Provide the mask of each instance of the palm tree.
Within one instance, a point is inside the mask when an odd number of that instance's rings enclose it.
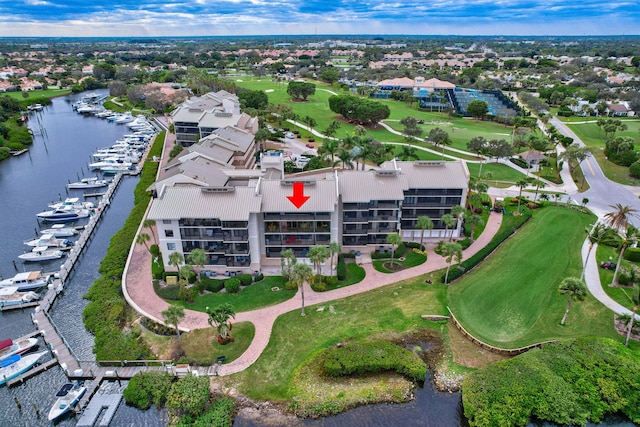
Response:
[[[455,226],[457,222],[456,218],[451,214],[445,214],[441,216],[440,220],[445,226],[445,238],[446,238],[449,228]],[[448,241],[452,241],[453,229],[450,237]]]
[[[637,210],[627,205],[623,205],[619,203],[614,204],[609,206],[614,209],[614,210],[605,214],[604,217],[605,221],[612,227],[615,229],[622,230],[626,229],[630,225],[630,221],[632,217],[638,217]]]
[[[625,346],[628,346],[628,341],[629,341],[636,315],[640,307],[640,283],[635,282],[633,287],[632,302],[634,305],[631,316],[627,328],[627,334],[625,340]]]
[[[226,303],[212,309],[206,306],[206,311],[208,315],[208,322],[210,326],[216,326],[218,332],[222,341],[226,341],[229,335],[229,332],[232,328],[230,320],[231,318],[235,319],[235,312],[233,306],[227,303]]]
[[[419,229],[420,227],[421,233],[421,240],[420,238],[421,251],[423,248],[423,242],[424,234],[425,230],[431,230],[434,228],[434,224],[430,217],[426,216],[419,216],[416,221],[416,224]]]
[[[340,146],[340,147],[337,152],[336,155],[340,160],[342,163],[342,169],[349,168],[349,169],[353,169],[351,150],[347,148],[344,146]]]
[[[462,260],[462,246],[458,243],[448,242],[443,246],[441,254],[445,259],[448,264],[445,276],[445,284],[449,283],[448,282],[448,276],[453,259],[458,263]]]
[[[586,266],[591,252],[593,248],[594,244],[599,244],[606,241],[609,242],[615,238],[614,230],[599,222],[598,222],[591,228],[586,228],[585,230],[587,233],[587,238],[589,241],[588,251],[586,256],[581,275],[580,280],[584,279],[586,270]]]
[[[341,251],[341,246],[339,243],[335,242],[330,242],[328,246],[329,253],[331,260],[330,262],[331,266],[331,271],[333,271],[334,267],[334,255],[339,254]]]
[[[159,240],[157,240],[155,235],[154,228],[152,228],[156,225],[156,221],[151,219],[146,219],[142,222],[142,226],[145,228],[149,228],[152,234],[154,241],[156,242]]]
[[[303,263],[298,263],[296,262],[293,266],[291,270],[290,278],[289,280],[297,285],[297,287],[301,289],[301,297],[302,303],[301,312],[301,316],[305,316],[304,288],[304,283],[309,281],[312,276],[312,269],[310,266]]]
[[[144,244],[145,248],[146,246],[147,251],[151,252],[147,242],[151,240],[151,238],[148,234],[144,233],[139,233],[136,239],[136,243],[139,244]]]
[[[183,254],[178,252],[172,252],[171,254],[170,252],[168,259],[168,263],[176,268],[176,272],[180,270],[180,265],[181,265],[185,262]]]
[[[391,245],[392,246],[391,259],[391,266],[393,269],[394,261],[394,257],[396,248],[402,241],[402,239],[400,235],[396,233],[392,233],[394,234],[388,234],[386,238],[387,243]]]
[[[472,243],[474,240],[475,231],[476,227],[482,226],[484,223],[482,217],[476,214],[473,214],[465,218],[465,222],[469,224],[471,228],[470,233],[471,231],[471,233],[470,239]]]
[[[182,266],[181,266],[179,270],[179,276],[184,279],[184,284],[188,283],[189,277],[193,272],[193,268],[190,264],[186,264]]]
[[[166,323],[175,327],[176,333],[177,333],[178,341],[181,341],[180,332],[178,325],[180,320],[185,317],[185,315],[183,307],[171,304],[166,310],[161,312],[161,316],[162,315]]]
[[[587,295],[587,289],[583,281],[575,277],[566,277],[560,284],[558,289],[561,295],[568,295],[568,300],[565,312],[563,317],[561,321],[561,325],[564,325],[571,306],[572,300],[582,301]]]
[[[420,159],[419,158],[416,148],[409,145],[403,145],[402,147],[402,151],[399,153],[398,158],[405,161],[416,160]]]
[[[329,255],[329,251],[328,247],[320,245],[315,245],[310,248],[308,252],[308,258],[313,262],[316,267],[317,274],[320,281],[322,277],[321,270],[322,263],[326,260]]]
[[[610,286],[614,286],[617,282],[617,279],[619,272],[620,267],[623,257],[625,251],[628,246],[636,242],[638,238],[638,230],[634,226],[630,225],[624,232],[619,232],[618,236],[619,240],[619,250],[620,252],[618,260]]]
[[[534,202],[537,200],[539,189],[544,188],[546,187],[546,183],[540,180],[534,180],[534,184],[536,185],[535,195],[534,198]]]
[[[339,150],[340,144],[338,140],[332,139],[325,139],[322,145],[318,150],[319,153],[326,156],[330,156],[332,170],[335,165],[335,157]]]
[[[293,266],[297,261],[294,253],[292,249],[287,249],[281,252],[281,259],[282,275],[287,282],[290,278],[291,272]]]
[[[519,188],[518,203],[517,212],[520,212],[521,195],[524,188],[528,185],[528,181],[526,179],[522,179],[518,181],[517,180],[516,184]]]
[[[208,259],[208,257],[203,249],[198,248],[194,249],[193,249],[191,253],[187,257],[190,264],[199,266],[201,270],[202,269],[206,263]]]

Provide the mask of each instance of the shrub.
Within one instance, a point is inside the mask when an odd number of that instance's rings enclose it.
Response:
[[[291,281],[287,281],[285,284],[285,289],[288,290],[292,291],[293,290],[297,290],[298,288],[297,284],[296,283]]]
[[[640,162],[634,162],[629,168],[629,172],[632,177],[636,178],[640,178]]]
[[[173,327],[167,326],[163,324],[158,323],[146,317],[142,317],[140,322],[143,327],[154,333],[158,335],[171,336],[175,334],[175,330]]]
[[[189,375],[174,383],[171,387],[167,398],[166,407],[174,414],[180,416],[197,416],[203,412],[209,399],[209,377],[205,376],[199,377]]]
[[[471,240],[470,238],[466,238],[462,240],[458,240],[457,243],[460,244],[463,250],[468,248],[471,244]]]
[[[229,279],[225,280],[224,285],[225,290],[229,293],[231,294],[236,293],[240,290],[240,280],[234,277]]]
[[[234,277],[239,280],[241,286],[248,286],[252,284],[253,283],[253,279],[251,275],[249,274],[241,274]]]
[[[394,258],[397,259],[403,256],[405,256],[404,255],[406,251],[406,245],[404,242],[399,244],[394,253]]]
[[[329,349],[324,358],[323,366],[326,373],[331,376],[347,376],[375,372],[394,371],[405,376],[414,381],[424,381],[426,374],[426,365],[418,355],[404,348],[385,341],[350,343],[342,346]]]
[[[258,275],[254,276],[254,283],[256,283],[262,281],[264,278],[264,274],[260,273]]]
[[[224,288],[225,280],[223,280],[213,279],[205,276],[201,276],[200,281],[200,282],[205,284],[205,289],[209,291],[214,293],[218,292],[222,289]]]
[[[618,276],[617,280],[620,285],[625,286],[629,285],[629,284],[631,281],[631,274],[625,271],[626,272],[621,272]]]
[[[169,285],[167,286],[157,288],[156,293],[158,296],[164,299],[169,300],[177,301],[182,299],[180,294],[181,292],[181,285]]]
[[[134,375],[129,382],[123,392],[123,396],[127,404],[143,410],[148,409],[153,403],[158,408],[163,406],[166,400],[173,380],[172,376],[166,373],[158,371],[151,371],[149,372],[140,372]]]
[[[234,402],[231,398],[225,396],[217,398],[213,401],[203,414],[199,415],[196,417],[184,416],[177,421],[176,427],[203,427],[207,426],[224,427],[231,427],[233,423],[233,419],[235,411]]]
[[[161,254],[159,247],[157,244],[154,244],[149,247],[149,250],[153,257],[159,257]]]
[[[338,278],[335,276],[325,276],[324,278],[324,282],[328,285],[326,286],[336,286],[338,282]]]
[[[312,290],[316,291],[317,292],[323,292],[327,291],[327,284],[323,282],[316,283],[315,280],[314,282],[311,286]]]
[[[347,269],[346,264],[344,260],[345,257],[343,253],[338,256],[338,260],[336,268],[337,278],[339,280],[345,280],[347,276]]]
[[[418,249],[422,251],[424,251],[425,247],[418,242],[407,242],[406,241],[405,246],[412,249]]]
[[[638,247],[630,247],[625,250],[624,255],[624,259],[634,262],[636,262],[640,261],[640,248]]]

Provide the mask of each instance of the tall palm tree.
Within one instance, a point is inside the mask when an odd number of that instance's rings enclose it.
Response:
[[[171,304],[167,309],[161,312],[161,314],[166,322],[170,325],[174,326],[178,337],[178,341],[181,341],[180,331],[178,325],[180,320],[185,317],[185,315],[183,307]]]
[[[318,150],[319,153],[326,156],[330,156],[332,170],[335,165],[335,157],[339,150],[340,146],[340,141],[333,139],[325,139],[322,145]]]
[[[218,332],[222,340],[223,341],[227,340],[230,331],[232,327],[229,319],[235,319],[235,312],[233,307],[228,302],[212,309],[206,306],[206,311],[208,315],[208,322],[210,326],[216,326]]]
[[[580,280],[584,280],[586,270],[586,266],[591,252],[595,244],[599,244],[605,242],[612,242],[615,238],[615,234],[614,230],[599,222],[597,222],[593,227],[585,229],[589,241],[588,250],[582,270]]]
[[[409,145],[402,145],[401,151],[398,156],[399,159],[406,161],[414,160],[418,160],[420,158],[418,157],[416,148]]]
[[[627,334],[625,340],[625,346],[628,346],[628,341],[629,341],[636,315],[640,307],[640,283],[635,282],[633,287],[632,302],[634,305],[632,312],[631,317],[627,326]]]
[[[178,252],[172,252],[171,254],[170,252],[168,259],[168,263],[176,268],[176,272],[180,270],[180,265],[184,264],[185,260],[183,254],[182,254]]]
[[[297,263],[297,262],[293,265],[290,276],[290,281],[296,284],[301,291],[301,299],[302,303],[301,312],[301,316],[305,316],[304,284],[305,282],[309,282],[312,276],[312,269],[310,266],[303,263]]]
[[[207,262],[208,258],[205,251],[203,249],[198,248],[194,249],[193,249],[191,253],[187,257],[190,264],[199,266],[201,270]]]
[[[612,227],[619,230],[623,230],[627,228],[630,224],[630,220],[634,217],[638,217],[638,213],[637,210],[627,205],[623,205],[617,202],[615,205],[608,206],[614,209],[614,210],[605,214],[604,217],[605,221]]]
[[[528,185],[528,181],[525,179],[521,179],[517,181],[516,184],[519,188],[518,202],[517,211],[518,212],[520,211],[521,197],[523,189]]]
[[[156,225],[156,221],[151,219],[145,219],[142,224],[143,227],[145,228],[149,228],[152,234],[154,242],[158,242],[157,238],[156,238],[154,230],[154,226]]]
[[[282,276],[287,282],[290,278],[291,271],[293,266],[297,261],[294,253],[292,249],[287,249],[281,252],[281,258]]]
[[[416,221],[416,224],[418,228],[420,228],[421,232],[421,236],[420,240],[421,250],[423,249],[423,242],[424,234],[425,230],[431,230],[434,228],[434,224],[430,217],[426,216],[419,216]]]
[[[624,232],[619,232],[618,236],[619,240],[619,244],[618,246],[620,251],[618,260],[612,281],[610,286],[614,286],[617,282],[617,279],[619,272],[620,267],[626,248],[638,240],[638,230],[634,226],[630,225]]]
[[[331,260],[330,262],[331,266],[331,271],[333,271],[334,267],[334,255],[339,254],[341,250],[341,246],[339,243],[335,242],[330,242],[328,246],[328,248]]]
[[[568,277],[563,279],[558,288],[560,294],[564,295],[568,295],[568,300],[565,312],[563,317],[561,321],[561,325],[564,325],[571,306],[572,300],[581,301],[587,296],[587,289],[583,281],[575,277]]]
[[[448,264],[445,276],[445,284],[449,283],[448,282],[448,276],[453,259],[458,263],[462,260],[462,246],[458,243],[448,242],[443,246],[441,254],[445,259]]]
[[[147,243],[147,242],[151,240],[151,237],[146,233],[140,233],[136,238],[136,243],[139,244],[143,244],[150,253],[150,249]]]
[[[447,235],[449,228],[453,227],[457,224],[457,219],[451,214],[445,214],[440,217],[441,222],[445,225],[445,239]],[[452,241],[453,229],[450,237],[448,241]]]
[[[343,146],[341,146],[338,150],[336,154],[336,155],[340,160],[342,163],[342,169],[347,169],[345,168],[353,169],[353,165],[352,161],[351,150]]]
[[[316,267],[318,279],[320,281],[322,277],[321,269],[322,263],[326,260],[329,255],[329,250],[327,246],[315,245],[310,248],[307,255],[309,259],[313,262]]]
[[[395,251],[397,247],[402,241],[402,239],[400,235],[396,233],[392,233],[394,234],[388,234],[386,239],[387,243],[391,245],[392,246],[391,259],[391,267],[393,268],[394,263],[395,263],[394,259]]]

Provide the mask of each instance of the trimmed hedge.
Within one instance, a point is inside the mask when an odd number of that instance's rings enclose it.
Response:
[[[640,248],[636,247],[630,247],[625,250],[623,258],[629,261],[634,262],[639,262],[640,260]]]
[[[227,292],[231,294],[239,292],[241,283],[240,280],[234,277],[234,278],[227,279],[224,283],[224,287]]]
[[[252,284],[253,282],[253,277],[249,274],[241,274],[234,277],[239,280],[241,286],[248,286]]]
[[[367,342],[350,343],[342,346],[328,349],[324,357],[323,369],[328,375],[336,377],[377,372],[394,371],[414,381],[424,381],[426,374],[426,365],[418,355],[404,348],[385,341],[371,341]]]
[[[477,265],[489,255],[503,242],[532,217],[528,212],[517,218],[522,218],[522,221],[516,221],[513,227],[499,231],[487,245],[469,258],[463,261],[454,268],[449,269],[448,281],[445,281],[446,273],[441,276],[442,283],[450,283],[460,277],[465,273],[473,268]]]
[[[203,285],[205,289],[209,291],[214,293],[219,291],[224,288],[225,281],[223,278],[222,280],[210,278],[205,276],[201,276],[200,281]]]
[[[336,268],[336,272],[338,280],[345,280],[347,276],[347,268],[346,264],[344,260],[345,256],[345,254],[339,254]]]

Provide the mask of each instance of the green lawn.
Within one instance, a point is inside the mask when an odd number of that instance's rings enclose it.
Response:
[[[404,256],[400,258],[404,258],[404,260],[398,259],[398,258],[394,259],[394,263],[401,264],[403,267],[403,269],[408,269],[422,264],[427,261],[427,256],[413,252],[411,248],[407,248],[407,250]],[[396,272],[396,270],[389,270],[384,266],[392,260],[389,257],[388,259],[378,260],[374,260],[373,263],[374,268],[379,271],[388,274],[392,274]]]
[[[29,96],[25,98],[22,92],[7,92],[2,94],[10,97],[20,101],[32,99],[36,99],[42,97],[50,98],[67,95],[71,93],[71,90],[67,89],[48,89],[42,90],[25,92],[23,93],[27,93]]]
[[[617,302],[630,310],[633,309],[632,297],[633,291],[631,287],[613,287],[609,286],[613,279],[614,271],[602,268],[598,268],[601,283],[603,290],[613,299]],[[604,245],[598,245],[596,253],[596,260],[598,264],[603,261],[609,261],[617,263],[619,252],[612,247]],[[640,267],[640,263],[633,263],[623,259],[621,264],[622,268],[632,269],[632,265],[636,267]]]
[[[175,303],[189,309],[197,311],[205,312],[207,307],[215,307],[227,303],[233,306],[236,313],[253,310],[280,303],[291,298],[295,295],[296,291],[289,291],[284,288],[284,282],[281,276],[267,276],[261,281],[244,288],[239,293],[233,294],[229,294],[225,292],[220,292],[207,294],[197,297],[193,304],[189,304],[183,301],[176,301]],[[280,290],[276,291],[270,289],[277,286]]]
[[[300,310],[295,310],[279,317],[275,323],[269,344],[258,360],[246,370],[229,378],[241,392],[255,399],[280,401],[290,398],[295,392],[291,386],[292,377],[297,367],[324,349],[346,340],[364,338],[383,332],[400,332],[410,330],[416,327],[441,327],[419,319],[422,314],[445,314],[446,287],[442,286],[425,285],[422,277],[407,282],[388,286],[352,297],[323,304],[324,310],[320,311],[314,306],[307,308],[305,317],[300,317]],[[330,311],[329,305],[335,309]]]
[[[573,132],[591,149],[593,156],[600,166],[607,178],[619,183],[629,185],[640,185],[640,180],[630,177],[628,173],[628,167],[620,166],[608,161],[604,153],[605,144],[604,137],[604,132],[597,126],[595,121],[584,124],[575,124],[567,123]],[[629,127],[626,131],[617,133],[616,136],[627,136],[636,139],[640,130],[640,121],[635,121],[625,120],[624,123]]]
[[[592,216],[560,207],[548,207],[534,212],[534,217],[479,267],[450,286],[448,295],[450,308],[465,328],[479,339],[496,346],[507,348],[514,348],[546,340],[589,335],[617,338],[612,326],[611,312],[589,295],[585,301],[573,305],[565,326],[559,325],[568,299],[558,293],[557,288],[562,279],[569,276],[579,277],[581,272],[581,261],[579,252],[584,238],[584,228],[594,221]]]
[[[518,171],[504,164],[490,162],[482,165],[482,181],[486,182],[489,186],[495,187],[499,186],[499,181],[510,183],[508,184],[514,183],[526,176]],[[480,169],[480,164],[467,162],[467,166],[472,177],[478,177]],[[491,178],[489,180],[487,174],[490,173]]]

